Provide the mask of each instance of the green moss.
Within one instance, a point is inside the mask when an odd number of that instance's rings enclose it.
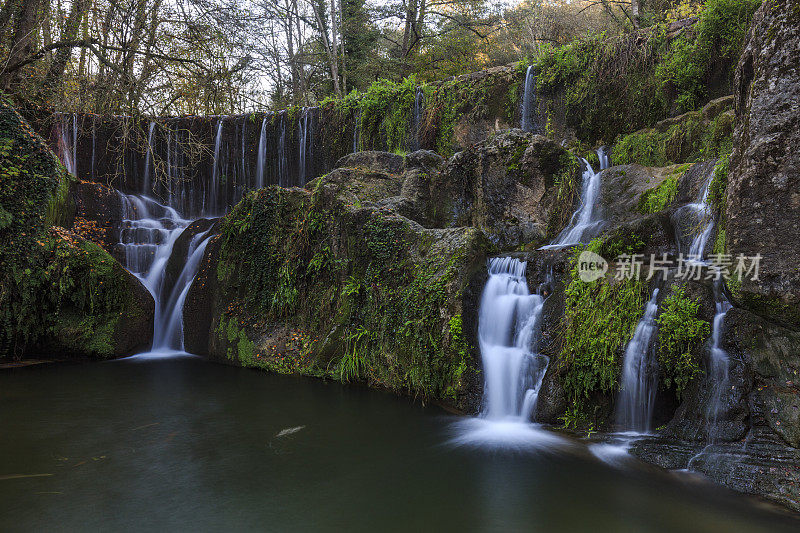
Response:
[[[552,186],[557,187],[556,199],[550,213],[547,232],[549,236],[554,237],[564,228],[572,212],[576,197],[579,193],[580,187],[582,162],[572,152],[565,152],[560,158],[559,166],[560,170],[554,175]]]
[[[647,214],[660,212],[672,204],[677,192],[679,177],[676,176],[665,179],[658,187],[645,191],[641,196],[637,208],[640,213]]]
[[[696,374],[700,372],[698,355],[700,347],[710,332],[710,326],[708,322],[697,317],[700,303],[698,299],[689,298],[681,287],[677,287],[664,300],[661,305],[661,312],[657,319],[658,327],[658,355],[663,383],[667,387],[674,387],[679,398],[686,387]]]
[[[537,73],[538,91],[544,96],[563,97],[567,126],[574,129],[579,140],[593,145],[603,140],[608,142],[622,134],[648,126],[668,117],[674,109],[689,111],[696,109],[708,99],[707,87],[719,76],[731,83],[736,63],[752,14],[761,2],[757,0],[711,0],[705,3],[697,23],[676,38],[668,38],[666,24],[660,24],[647,30],[612,38],[599,34],[560,47],[543,47],[541,54],[532,60]],[[658,160],[657,142],[654,146],[652,157]]]
[[[461,380],[466,367],[464,339],[457,335],[459,328],[441,313],[457,304],[453,297],[461,292],[455,284],[463,258],[459,253],[449,256],[425,252],[423,258],[411,254],[414,249],[424,250],[426,245],[405,219],[366,209],[355,211],[327,194],[323,179],[312,194],[272,187],[249,193],[222,223],[222,244],[217,276],[229,301],[223,313],[229,320],[239,320],[237,340],[244,329],[252,340],[264,329],[280,324],[306,333],[310,339],[322,334],[324,342],[315,340],[293,355],[285,354],[281,357],[309,357],[308,362],[288,361],[285,366],[295,372],[307,368],[326,369],[327,376],[344,381],[361,381],[428,399],[452,399],[463,387]],[[253,366],[270,369],[277,359],[271,354],[256,355]],[[472,231],[464,246],[481,235]],[[233,335],[218,329],[214,335]]]
[[[635,163],[645,166],[651,166],[658,167],[665,166],[667,162],[665,151],[665,140],[664,135],[654,130],[648,130],[641,132],[637,132],[623,136],[616,143],[613,150],[614,162],[618,165],[631,164]]]
[[[708,79],[715,66],[729,62],[736,62],[753,14],[760,4],[761,0],[709,0],[700,14],[697,23],[690,34],[684,33],[676,39],[663,60],[656,69],[656,78],[664,90],[674,93],[677,106],[684,111],[695,109],[707,98]],[[732,68],[728,75],[732,76]]]
[[[616,388],[619,374],[621,353],[632,336],[636,326],[643,313],[645,285],[637,279],[602,279],[589,283],[580,280],[576,267],[577,255],[572,260],[570,279],[565,292],[566,297],[563,324],[564,333],[559,366],[563,374],[563,383],[568,402],[573,408],[570,419],[575,420],[589,415],[588,406],[595,394],[609,394]],[[600,245],[595,242],[594,249]]]
[[[708,201],[713,208],[718,212],[724,211],[730,162],[730,152],[722,156],[715,165],[713,178],[709,187]]]

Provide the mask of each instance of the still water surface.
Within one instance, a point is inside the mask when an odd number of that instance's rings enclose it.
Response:
[[[583,454],[554,450],[490,451],[448,444],[462,419],[391,395],[365,389],[212,364],[193,358],[45,365],[0,371],[0,531],[309,531],[314,530],[359,531],[725,532],[798,531],[798,522],[754,508],[749,501],[717,489],[611,468]]]

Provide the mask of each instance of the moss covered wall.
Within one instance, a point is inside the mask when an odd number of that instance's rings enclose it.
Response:
[[[426,230],[393,213],[346,203],[338,194],[338,186],[322,179],[312,191],[271,187],[248,194],[222,222],[221,233],[208,252],[205,267],[187,299],[186,315],[208,323],[211,338],[192,340],[208,345],[195,347],[214,358],[280,372],[324,376],[347,382],[354,381],[464,407],[475,404],[474,387],[466,384],[476,378],[476,352],[469,339],[474,331],[474,301],[464,302],[471,297],[470,281],[484,269],[486,242],[480,231],[472,228]],[[211,308],[199,313],[197,305],[214,301]]]
[[[111,256],[95,244],[82,239],[56,224],[70,224],[74,209],[70,191],[73,180],[46,144],[8,103],[0,102],[0,259],[0,358],[16,358],[36,353],[50,357],[70,354],[104,357],[124,355],[140,348],[146,348],[152,332],[152,298]]]

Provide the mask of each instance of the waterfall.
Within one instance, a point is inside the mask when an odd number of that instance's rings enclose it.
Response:
[[[267,116],[266,114],[262,120],[259,141],[257,160],[257,171],[256,188],[262,188],[264,185],[264,176],[266,161],[266,136]],[[243,152],[243,158],[244,156],[244,150]]]
[[[527,422],[533,414],[539,390],[549,361],[547,357],[530,351],[536,349],[535,336],[540,324],[544,300],[542,296],[529,293],[525,275],[526,263],[509,257],[491,259],[488,266],[489,278],[483,291],[479,314],[479,343],[482,356],[485,378],[485,403],[483,417],[494,420],[512,418]]]
[[[93,182],[96,178],[96,124],[97,116],[92,114],[92,151],[90,171],[91,179]]]
[[[600,170],[596,173],[586,159],[582,160],[585,168],[582,177],[582,188],[580,205],[571,218],[570,223],[558,236],[552,244],[542,247],[544,249],[559,248],[584,243],[593,236],[602,221],[597,218],[596,205],[599,201],[602,171],[610,167],[610,160],[604,147],[600,147],[597,152],[600,163]]]
[[[68,115],[64,114],[60,114],[57,129],[57,152],[62,163],[69,173],[77,177],[77,115],[72,114],[72,127],[70,136],[70,125],[66,123]]]
[[[707,411],[707,426],[709,443],[714,441],[717,421],[722,408],[722,395],[729,387],[729,354],[721,347],[722,335],[724,328],[724,320],[727,313],[733,306],[723,293],[722,279],[716,281],[714,286],[715,302],[715,314],[712,327],[712,342],[711,346],[708,372],[713,384],[712,396]]]
[[[240,139],[241,144],[240,149],[240,156],[242,183],[245,188],[249,185],[248,172],[249,165],[247,164],[246,151],[246,133],[247,117],[242,115]],[[262,183],[261,187],[263,187],[263,173],[262,176]]]
[[[78,161],[77,157],[78,135],[77,114],[73,112],[72,117],[72,142],[71,146],[72,152],[72,160],[74,168],[74,174],[77,178],[78,174]]]
[[[362,113],[360,107],[356,114],[354,130],[353,135],[353,145],[352,152],[355,153],[359,151],[360,138],[361,126],[361,121]]]
[[[208,241],[210,229],[193,236],[189,246],[187,260],[179,276],[166,301],[166,305],[162,305],[161,326],[154,329],[154,348],[158,348],[184,350],[183,323],[183,309],[186,296],[197,273]]]
[[[413,111],[412,130],[412,140],[411,145],[412,151],[420,149],[420,139],[422,120],[422,115],[424,104],[424,92],[418,88],[416,92]]]
[[[215,139],[215,143],[211,184],[209,190],[209,203],[208,210],[215,213],[217,209],[216,198],[218,189],[220,158],[220,151],[222,136],[224,117],[219,117]]]
[[[695,202],[683,206],[675,212],[676,222],[675,224],[676,228],[681,228],[681,223],[688,210],[690,217],[691,228],[693,236],[689,246],[688,257],[692,260],[702,262],[705,249],[714,227],[714,223],[712,211],[708,201],[708,197],[713,176],[713,171],[705,181]],[[683,240],[680,230],[677,239],[680,247]]]
[[[657,363],[653,359],[653,347],[651,342],[656,329],[655,317],[658,308],[657,299],[660,289],[656,288],[646,306],[644,315],[637,325],[633,336],[626,348],[623,361],[623,372],[617,408],[617,422],[622,430],[637,433],[646,433],[650,431],[650,427],[658,379],[658,375],[654,368]]]
[[[525,276],[527,263],[513,258],[501,257],[492,259],[488,263],[488,278],[482,295],[479,312],[478,334],[484,374],[484,403],[480,418],[465,418],[455,424],[456,434],[450,442],[455,445],[486,446],[505,448],[541,448],[550,450],[567,444],[564,440],[529,423],[535,416],[537,400],[549,362],[547,357],[537,352],[545,298],[538,294],[530,294]]]
[[[288,180],[288,166],[286,146],[286,137],[287,121],[288,117],[286,111],[280,111],[280,130],[278,150],[278,185],[285,187],[289,185]]]
[[[151,121],[148,127],[147,145],[145,159],[142,193],[145,194],[150,194],[150,168],[153,163],[153,152],[154,148],[153,143],[153,136],[156,123]]]
[[[525,131],[541,133],[536,119],[536,80],[533,71],[533,66],[528,66],[526,72],[521,110],[521,129]]]
[[[313,147],[313,108],[307,107],[303,107],[301,113],[298,123],[298,131],[299,153],[298,161],[299,171],[299,185],[304,186],[307,180],[308,164],[307,160],[309,149]]]
[[[206,246],[210,230],[194,236],[190,242],[188,256],[180,274],[172,287],[167,287],[165,283],[167,266],[176,242],[191,222],[181,217],[174,208],[163,205],[148,197],[119,193],[122,207],[123,224],[121,228],[119,246],[123,249],[125,267],[139,278],[155,300],[153,351],[166,352],[183,351],[183,337],[182,310],[186,295],[196,274]]]

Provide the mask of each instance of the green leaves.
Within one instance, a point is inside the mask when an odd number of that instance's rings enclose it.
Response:
[[[661,314],[657,317],[659,346],[658,354],[665,386],[670,387],[674,386],[679,399],[683,391],[694,376],[700,372],[698,358],[695,354],[702,343],[710,332],[710,326],[708,322],[697,317],[700,301],[687,297],[683,288],[678,287],[663,301]]]

